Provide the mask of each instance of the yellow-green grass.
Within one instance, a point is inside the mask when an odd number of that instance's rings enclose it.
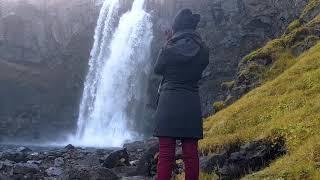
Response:
[[[213,103],[213,107],[216,113],[217,112],[221,110],[225,107],[225,103],[222,101],[218,101]]]
[[[310,36],[314,37],[313,32],[316,27],[320,24],[320,15],[318,15],[312,20],[303,26],[297,27],[295,28],[291,31],[281,37],[277,39],[275,39],[267,43],[264,47],[257,50],[244,57],[242,63],[246,63],[252,61],[256,59],[263,58],[268,56],[272,58],[273,59],[277,59],[276,57],[276,53],[280,52],[287,48],[290,48],[296,45],[297,43],[302,42]]]
[[[204,125],[205,137],[200,143],[200,149],[204,152],[214,152],[231,144],[249,142],[257,139],[268,138],[273,139],[280,138],[284,138],[288,149],[288,154],[277,160],[267,168],[255,174],[245,177],[255,179],[268,178],[272,179],[277,178],[320,178],[320,43],[319,43],[299,57],[295,58],[285,53],[282,56],[282,61],[274,65],[281,69],[290,68],[273,80],[269,81],[260,87],[255,89],[227,108],[208,118]],[[272,74],[279,74],[276,72],[270,72]]]

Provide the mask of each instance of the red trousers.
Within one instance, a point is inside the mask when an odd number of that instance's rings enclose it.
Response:
[[[159,138],[160,148],[159,157],[157,169],[157,180],[170,180],[171,178],[173,167],[174,167],[175,159],[176,139],[172,138],[161,137]],[[198,180],[199,178],[199,165],[198,144],[198,140],[192,139],[185,139],[183,140],[182,141],[183,159],[185,166],[185,173],[186,177],[185,180]]]

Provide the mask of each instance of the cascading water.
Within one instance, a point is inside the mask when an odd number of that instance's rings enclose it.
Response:
[[[134,123],[134,111],[138,105],[143,99],[146,92],[144,77],[148,75],[150,68],[149,56],[152,37],[152,25],[150,15],[143,10],[144,0],[135,0],[130,11],[122,15],[117,24],[118,14],[120,4],[119,0],[106,0],[104,3],[100,12],[94,37],[94,44],[91,53],[91,58],[89,62],[89,71],[86,80],[81,104],[79,114],[77,134],[71,138],[72,143],[80,146],[107,147],[112,147],[121,146],[125,141],[133,139],[136,135],[130,126]]]

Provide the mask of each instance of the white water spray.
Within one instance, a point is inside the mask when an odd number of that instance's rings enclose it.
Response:
[[[150,67],[149,58],[152,35],[152,25],[150,15],[143,10],[144,0],[135,0],[130,11],[124,14],[120,19],[117,28],[114,28],[117,23],[119,6],[119,0],[106,0],[101,9],[95,32],[94,43],[91,53],[91,58],[89,62],[89,71],[86,80],[81,104],[79,114],[77,134],[69,140],[74,144],[82,146],[103,147],[114,147],[121,146],[125,141],[134,139],[136,133],[130,128],[130,124],[134,124],[134,116],[132,112],[138,104],[134,102],[142,101],[146,92],[145,83],[142,78],[148,74]]]

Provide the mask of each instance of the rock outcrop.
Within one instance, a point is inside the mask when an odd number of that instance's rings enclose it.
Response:
[[[1,98],[0,105],[0,140],[17,139],[35,139],[39,141],[46,139],[56,139],[58,135],[70,132],[75,128],[81,94],[93,37],[94,29],[101,4],[93,0],[72,0],[68,1],[62,0],[41,0],[37,1],[33,0],[20,1],[12,0],[2,0],[0,9],[0,78],[1,82],[0,91]],[[236,75],[238,64],[243,57],[269,40],[281,35],[289,23],[298,17],[307,0],[282,1],[278,0],[202,0],[197,1],[189,0],[149,0],[147,7],[149,12],[153,15],[155,35],[153,42],[152,56],[154,60],[164,40],[163,33],[165,29],[169,28],[174,15],[181,7],[190,7],[203,16],[199,31],[211,49],[210,65],[205,72],[201,87],[202,106],[204,111],[202,115],[207,116],[214,111],[213,102],[225,99],[225,92],[220,86],[225,82],[233,79]],[[141,126],[140,131],[150,131],[152,126],[151,118],[153,113],[152,107],[144,116],[143,121],[137,122],[137,126]],[[158,86],[159,78],[152,75],[150,79],[149,94],[151,107],[154,101]],[[124,0],[129,7],[130,1]]]
[[[0,34],[0,77],[1,81],[0,92],[1,98],[0,107],[0,140],[12,139],[17,140],[31,139],[39,141],[46,139],[51,139],[64,132],[71,131],[75,126],[77,113],[89,56],[96,19],[99,12],[99,7],[94,5],[93,1],[60,1],[62,0],[48,1],[44,0],[38,1],[31,0],[27,1],[9,1],[5,0],[1,1]]]
[[[298,17],[306,4],[306,0],[283,1],[279,0],[274,1],[272,0],[201,0],[197,1],[187,0],[177,0],[173,1],[166,1],[162,4],[158,4],[160,7],[156,14],[161,18],[156,21],[157,29],[163,29],[169,26],[174,14],[181,8],[187,7],[192,9],[202,15],[202,20],[199,31],[209,46],[211,53],[209,68],[204,73],[204,78],[201,84],[201,95],[202,99],[203,115],[206,116],[214,112],[213,103],[216,101],[224,100],[225,91],[221,89],[221,85],[225,82],[232,80],[236,74],[238,65],[241,59],[252,51],[260,47],[269,40],[279,36],[284,32],[289,23]],[[172,8],[162,9],[161,7],[168,7]],[[163,36],[161,32],[156,34]]]

